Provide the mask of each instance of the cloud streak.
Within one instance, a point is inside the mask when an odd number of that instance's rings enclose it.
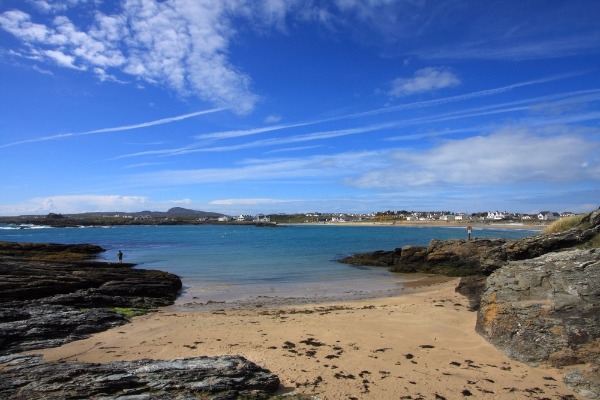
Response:
[[[104,128],[75,133],[65,133],[24,140],[0,145],[0,149],[24,144],[47,141],[94,134],[125,131],[172,123],[201,115],[219,112],[226,110],[225,108],[213,108],[215,109],[204,110],[172,117],[135,124],[116,127]]]

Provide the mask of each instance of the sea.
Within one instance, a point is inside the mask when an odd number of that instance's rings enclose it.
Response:
[[[89,243],[101,246],[107,250],[99,256],[100,260],[116,262],[119,249],[124,253],[123,261],[136,264],[135,268],[156,269],[174,273],[182,279],[184,287],[175,307],[192,308],[209,304],[256,302],[278,299],[282,300],[323,301],[351,298],[382,297],[401,293],[406,282],[422,277],[389,272],[386,268],[354,266],[341,263],[337,260],[354,253],[381,250],[389,250],[407,245],[425,245],[433,239],[466,239],[466,229],[462,227],[395,226],[285,225],[274,227],[263,227],[248,225],[113,226],[99,227],[57,228],[27,225],[0,225],[0,241],[69,243]],[[534,235],[540,231],[521,229],[474,228],[472,238],[507,238],[518,239]]]

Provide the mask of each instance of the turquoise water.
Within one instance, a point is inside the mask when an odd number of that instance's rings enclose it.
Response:
[[[465,228],[368,226],[297,225],[276,227],[264,227],[228,225],[172,226],[119,226],[99,228],[22,228],[0,225],[0,240],[9,241],[71,243],[95,243],[108,250],[100,256],[103,260],[116,261],[116,254],[119,249],[124,252],[124,261],[138,264],[138,268],[157,269],[171,272],[181,277],[184,284],[184,293],[178,300],[178,305],[223,301],[235,301],[271,297],[338,297],[345,294],[384,295],[401,289],[406,277],[390,273],[384,268],[355,267],[339,263],[335,260],[350,254],[382,249],[389,250],[411,244],[424,246],[432,239],[466,238]],[[503,229],[474,229],[473,237],[499,237],[516,239],[533,235],[537,231]]]

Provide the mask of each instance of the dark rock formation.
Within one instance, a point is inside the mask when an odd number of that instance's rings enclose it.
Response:
[[[434,273],[452,276],[464,276],[473,275],[497,268],[507,259],[503,247],[514,242],[508,239],[485,239],[457,240],[433,240],[426,246],[417,246],[411,245],[389,251],[380,250],[373,252],[355,254],[340,260],[340,262],[358,265],[387,266],[393,272],[411,273],[415,272]]]
[[[100,253],[106,251],[101,247],[96,245],[86,244],[66,244],[44,243],[32,243],[10,242],[0,241],[0,257],[9,257],[23,259],[37,259],[65,261],[80,260],[87,260]]]
[[[101,364],[74,362],[44,362],[40,356],[29,356],[14,354],[22,351],[57,346],[128,322],[126,315],[117,308],[148,310],[173,303],[181,288],[181,280],[176,276],[165,272],[130,268],[132,264],[68,261],[85,259],[104,250],[97,246],[11,243],[0,242],[0,399],[105,399],[109,398],[164,399],[200,398],[205,399],[268,399],[278,388],[279,380],[277,376],[239,356],[205,357],[170,360],[142,360]]]
[[[487,286],[483,294],[477,318],[476,330],[489,341],[512,358],[531,364],[546,362],[558,367],[579,364],[591,365],[585,375],[580,371],[570,374],[571,386],[592,398],[600,398],[600,249],[576,250],[549,253],[531,260],[513,261],[495,272],[487,278]]]
[[[128,322],[128,318],[114,308],[131,308],[148,310],[173,303],[181,288],[181,280],[175,275],[158,271],[131,268],[133,264],[119,264],[95,262],[45,261],[39,259],[57,259],[61,255],[70,259],[88,257],[104,250],[97,246],[84,245],[28,244],[1,242],[0,250],[0,355],[27,350],[57,346],[67,342],[87,337],[92,333],[102,331]]]
[[[585,246],[593,240],[597,242],[600,235],[600,209],[587,215],[574,229],[554,234],[541,234],[520,240],[498,239],[448,240],[433,240],[426,246],[407,246],[388,251],[380,250],[372,252],[355,254],[340,260],[341,262],[358,265],[384,266],[395,272],[415,272],[434,273],[452,276],[480,276],[476,278],[462,279],[457,291],[468,297],[473,310],[477,310],[486,276],[512,261],[530,259],[547,253]]]
[[[58,362],[46,363],[38,356],[9,356],[0,358],[0,398],[7,399],[112,399],[116,398],[141,399],[239,399],[267,399],[278,389],[279,381],[277,376],[240,356],[203,357],[169,360],[145,360],[113,362],[101,364],[74,362],[62,363]]]

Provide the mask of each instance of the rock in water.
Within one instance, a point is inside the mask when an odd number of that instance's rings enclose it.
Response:
[[[586,250],[574,250],[551,253],[529,260],[512,261],[488,277],[486,290],[483,294],[477,318],[476,330],[489,341],[512,358],[535,365],[545,361],[557,367],[578,364],[590,364],[595,382],[588,382],[592,389],[585,389],[590,393],[595,392],[600,399],[600,376],[598,372],[600,357],[600,249]]]
[[[146,360],[112,362],[103,364],[76,362],[58,362],[44,363],[40,356],[26,356],[14,355],[0,358],[0,399],[113,399],[117,398],[138,399],[239,399],[266,399],[271,397],[278,388],[279,380],[277,376],[240,356],[202,357],[168,360]]]
[[[166,272],[131,268],[133,264],[122,264],[82,261],[48,260],[48,256],[59,256],[64,258],[65,253],[83,255],[95,254],[103,249],[95,246],[82,245],[28,244],[0,242],[0,355],[29,350],[55,346],[87,337],[91,334],[127,323],[129,319],[119,309],[151,310],[174,302],[182,286],[180,278]]]

